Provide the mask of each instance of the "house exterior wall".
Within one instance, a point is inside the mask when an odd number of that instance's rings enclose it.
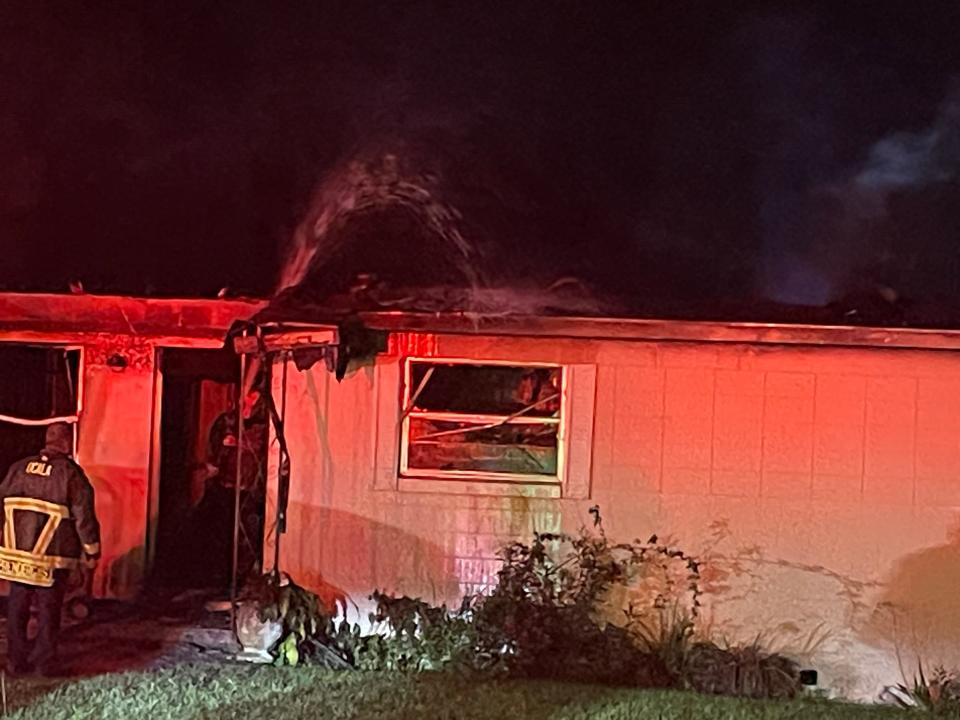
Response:
[[[159,494],[158,389],[162,381],[155,361],[158,348],[219,348],[233,322],[252,316],[263,302],[194,299],[190,300],[74,295],[0,293],[0,343],[44,344],[82,348],[82,375],[77,456],[94,486],[102,537],[102,558],[93,580],[93,593],[100,597],[132,598],[141,588],[149,567],[148,550],[151,526],[155,525]],[[127,362],[122,369],[108,367],[107,360],[117,354]]]
[[[94,486],[97,512],[101,525],[102,558],[94,578],[93,591],[99,597],[131,597],[141,588],[145,573],[149,486],[151,478],[151,441],[154,412],[155,352],[153,346],[133,344],[122,336],[113,336],[85,346],[83,409],[78,425],[78,459]],[[128,366],[120,372],[106,366],[106,357],[119,352],[128,359]]]
[[[82,353],[78,427],[77,458],[94,487],[97,513],[101,526],[102,557],[92,582],[95,597],[131,598],[141,589],[146,571],[146,546],[148,522],[148,498],[151,479],[151,440],[153,431],[156,348],[152,343],[127,336],[99,333],[81,336],[47,335],[28,339],[32,343],[80,348]],[[128,365],[121,370],[109,368],[106,360],[113,355],[123,356]],[[0,344],[24,342],[21,337],[0,333]]]
[[[820,670],[821,684],[851,698],[872,699],[883,685],[902,681],[896,658],[898,651],[910,673],[916,654],[926,663],[960,664],[960,507],[960,355],[954,352],[702,343],[637,342],[441,336],[416,345],[443,357],[556,363],[596,367],[588,487],[558,499],[414,491],[384,478],[383,447],[394,441],[399,413],[399,357],[384,357],[338,382],[320,365],[301,373],[290,366],[285,398],[286,431],[292,466],[288,532],[281,539],[281,567],[297,580],[329,596],[345,592],[364,617],[368,593],[376,588],[447,602],[495,582],[497,547],[535,531],[576,530],[590,519],[586,509],[599,503],[608,535],[620,540],[656,534],[703,558],[710,592],[704,620],[714,634],[748,642],[763,632],[768,644],[803,656],[804,663]],[[281,372],[274,373],[279,399]]]

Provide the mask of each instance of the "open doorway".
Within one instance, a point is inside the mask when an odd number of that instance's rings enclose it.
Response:
[[[75,419],[79,411],[81,351],[77,348],[47,345],[33,345],[14,343],[0,343],[0,414],[3,418],[0,422],[0,476],[16,461],[40,451],[43,446],[47,421],[53,418]]]
[[[222,590],[229,586],[232,565],[234,496],[237,475],[236,468],[237,389],[240,370],[238,356],[226,350],[163,349],[159,357],[162,380],[159,449],[159,489],[156,542],[152,571],[154,585],[170,588],[204,588]],[[244,433],[244,480],[241,493],[240,574],[246,574],[258,567],[262,549],[262,528],[266,464],[266,432],[257,426],[245,402],[247,428]]]

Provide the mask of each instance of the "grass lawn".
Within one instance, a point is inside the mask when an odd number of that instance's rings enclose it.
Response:
[[[58,683],[19,681],[6,683],[10,718],[52,720],[164,718],[250,718],[256,720],[404,718],[409,720],[431,718],[508,720],[512,718],[606,720],[670,720],[689,719],[717,720],[803,718],[822,720],[859,720],[916,718],[919,714],[887,708],[854,706],[816,701],[785,703],[743,701],[682,693],[614,689],[591,686],[515,681],[494,683],[473,681],[439,674],[413,677],[381,673],[336,673],[313,668],[231,667],[208,666],[200,668],[185,667],[170,671],[115,675]]]

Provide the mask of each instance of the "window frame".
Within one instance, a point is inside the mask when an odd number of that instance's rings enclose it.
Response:
[[[400,396],[400,436],[398,480],[427,481],[432,480],[514,485],[544,486],[562,488],[567,470],[569,408],[568,395],[569,368],[562,363],[534,362],[523,360],[512,360],[451,357],[411,357],[402,358],[402,390]],[[511,424],[549,424],[557,427],[557,461],[555,474],[540,474],[471,470],[409,468],[410,425],[414,418],[452,422],[494,422],[505,419],[508,415],[430,411],[408,412],[412,391],[412,366],[418,363],[429,365],[465,365],[477,367],[493,366],[538,369],[560,370],[560,410],[556,418],[529,417],[512,419]]]
[[[0,343],[0,349],[7,347],[31,347],[49,351],[54,350],[77,354],[77,374],[74,391],[75,395],[74,412],[68,415],[44,419],[38,418],[34,419],[20,418],[25,424],[35,426],[49,426],[61,418],[70,424],[72,432],[73,452],[74,459],[79,463],[79,445],[80,423],[84,411],[85,377],[85,345],[72,341],[63,342],[40,340],[2,339]]]

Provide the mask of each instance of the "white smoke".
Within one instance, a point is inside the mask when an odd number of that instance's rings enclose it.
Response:
[[[881,139],[870,148],[865,163],[846,185],[832,188],[833,193],[840,196],[853,219],[864,221],[880,219],[886,214],[889,198],[897,192],[916,191],[955,179],[960,168],[960,89],[955,88],[945,99],[933,123],[927,128],[914,132],[897,132]]]
[[[380,208],[401,207],[414,213],[427,230],[443,240],[461,260],[461,266],[468,278],[475,277],[469,260],[474,253],[473,247],[464,237],[459,228],[460,213],[437,198],[437,178],[405,168],[399,158],[392,153],[372,154],[368,159],[354,159],[330,171],[316,189],[310,209],[293,234],[280,275],[277,293],[301,283],[313,265],[332,255],[338,248],[332,238],[335,230],[357,213]]]
[[[899,195],[919,196],[939,185],[955,181],[960,171],[960,84],[956,84],[947,94],[930,125],[919,129],[888,134],[868,147],[862,162],[833,181],[814,188],[803,204],[802,215],[809,238],[806,251],[796,253],[778,252],[766,274],[771,296],[791,303],[822,305],[851,289],[868,287],[894,298],[899,292],[885,285],[897,281],[897,271],[891,264],[897,254],[890,248],[876,246],[874,238],[883,236],[882,226],[889,220],[891,201]],[[883,267],[892,268],[887,280],[873,274]]]

